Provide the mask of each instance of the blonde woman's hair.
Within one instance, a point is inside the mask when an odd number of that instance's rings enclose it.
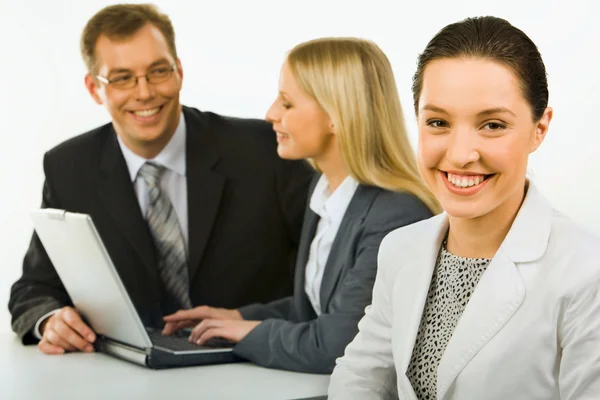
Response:
[[[408,192],[418,197],[435,215],[441,211],[440,205],[419,175],[414,154],[410,145],[404,122],[403,114],[392,69],[388,59],[374,42],[356,38],[322,38],[302,43],[292,49],[286,59],[288,67],[303,91],[318,103],[332,120],[343,160],[347,166],[352,177],[362,184],[380,187],[390,190]],[[312,166],[318,170],[318,166],[311,161]]]

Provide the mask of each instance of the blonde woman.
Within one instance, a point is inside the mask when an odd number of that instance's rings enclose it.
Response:
[[[415,159],[404,128],[401,108],[391,67],[384,53],[373,42],[349,38],[315,40],[298,45],[289,54],[281,70],[278,96],[266,115],[276,132],[279,156],[285,159],[308,159],[318,172],[309,191],[309,205],[306,210],[296,266],[294,295],[268,304],[253,304],[234,310],[199,307],[166,317],[165,335],[200,322],[193,330],[189,340],[201,344],[216,336],[236,342],[234,353],[262,366],[313,373],[331,373],[335,361],[357,332],[357,324],[370,301],[376,272],[376,259],[380,241],[391,230],[425,219],[439,211],[438,204],[419,177]]]

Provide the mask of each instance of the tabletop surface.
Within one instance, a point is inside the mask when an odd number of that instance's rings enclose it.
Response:
[[[35,346],[23,346],[15,334],[0,334],[0,399],[42,399],[46,400],[61,399],[172,399],[178,397],[216,400],[225,399],[271,399],[275,400],[309,398],[326,395],[330,376],[297,373],[263,368],[249,363],[243,363],[179,368],[163,370],[152,370],[99,353],[90,354],[74,353],[56,356],[43,355]]]

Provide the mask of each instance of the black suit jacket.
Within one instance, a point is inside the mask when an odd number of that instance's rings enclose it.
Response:
[[[191,299],[193,304],[232,308],[258,301],[263,302],[280,298],[292,293],[293,264],[299,239],[308,185],[314,173],[305,162],[280,160],[276,152],[276,139],[270,124],[259,120],[229,118],[184,107],[187,132],[186,150],[189,230],[189,266]],[[90,214],[124,284],[143,322],[151,326],[162,326],[162,315],[175,311],[167,305],[158,273],[156,250],[142,213],[112,124],[108,124],[68,140],[46,153],[44,160],[45,179],[42,206]],[[51,310],[72,304],[38,237],[34,234],[24,259],[22,276],[12,287],[9,303],[13,329],[26,343],[33,342],[32,329],[40,317]]]
[[[410,193],[394,192],[371,186],[359,185],[344,215],[333,243],[324,269],[320,293],[321,315],[317,317],[313,307],[305,292],[305,272],[311,245],[320,218],[307,206],[297,260],[293,295],[265,305],[255,304],[239,308],[245,320],[264,320],[233,348],[236,354],[263,366],[312,373],[332,373],[336,358],[342,356],[345,348],[358,332],[358,324],[371,300],[377,268],[377,255],[380,243],[386,234],[395,229],[431,217],[431,212],[421,200]],[[317,181],[316,177],[310,190],[312,194]]]

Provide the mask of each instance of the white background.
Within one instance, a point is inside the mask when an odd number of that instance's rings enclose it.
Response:
[[[469,16],[492,15],[503,17],[526,32],[538,45],[547,66],[550,88],[550,102],[556,113],[547,139],[530,161],[530,175],[555,206],[596,233],[600,235],[600,215],[597,204],[600,191],[600,131],[599,127],[600,59],[600,1],[535,0],[469,1],[425,0],[420,1],[346,0],[333,1],[237,0],[156,1],[163,11],[170,15],[176,30],[178,49],[185,73],[182,102],[187,105],[224,114],[262,118],[276,94],[279,69],[286,51],[301,41],[323,36],[358,36],[374,40],[386,53],[393,65],[413,145],[417,142],[410,86],[418,54],[434,34],[445,25]],[[10,286],[20,276],[22,259],[32,231],[27,211],[40,205],[43,178],[41,160],[45,151],[63,140],[109,121],[108,113],[90,99],[83,85],[84,67],[79,54],[79,35],[88,18],[111,1],[89,0],[18,1],[0,0],[0,144],[0,322],[0,332],[10,331],[10,317],[6,308]]]

